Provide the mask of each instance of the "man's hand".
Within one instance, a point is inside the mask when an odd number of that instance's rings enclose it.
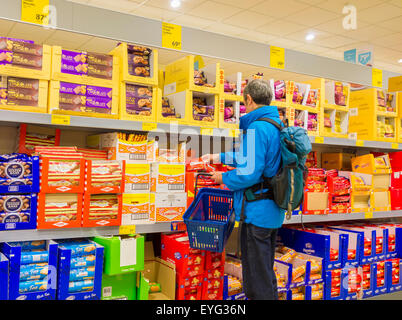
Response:
[[[218,154],[205,154],[207,155],[203,155],[201,158],[204,162],[213,163],[215,164],[220,163],[220,155]]]
[[[214,172],[213,171],[212,176],[211,178],[215,181],[215,183],[219,184],[223,184],[222,172]]]

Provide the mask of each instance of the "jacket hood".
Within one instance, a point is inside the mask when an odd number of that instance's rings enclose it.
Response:
[[[280,121],[279,114],[278,110],[276,106],[264,106],[259,108],[258,108],[240,118],[240,129],[245,130],[247,130],[250,125],[255,121],[261,118],[265,117],[270,118],[277,121],[279,123]]]

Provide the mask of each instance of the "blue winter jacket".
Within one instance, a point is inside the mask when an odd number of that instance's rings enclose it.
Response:
[[[223,174],[223,182],[230,190],[234,191],[234,208],[236,216],[238,222],[240,218],[244,190],[262,181],[262,176],[267,177],[271,177],[275,175],[279,169],[281,156],[280,151],[280,135],[279,130],[272,125],[266,122],[256,120],[264,117],[272,119],[280,123],[279,113],[276,106],[263,106],[247,114],[240,118],[240,129],[247,130],[247,134],[243,135],[239,148],[235,151],[220,154],[220,161],[225,164],[236,167],[236,169]],[[264,228],[280,228],[284,220],[285,210],[279,208],[273,200],[265,199],[252,202],[245,201],[244,206],[244,210],[245,222]]]

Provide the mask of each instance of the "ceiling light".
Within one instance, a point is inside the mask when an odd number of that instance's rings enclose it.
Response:
[[[310,33],[306,35],[305,40],[310,41],[314,39],[315,37],[316,36],[312,33]]]
[[[181,0],[171,0],[170,4],[172,8],[177,8],[181,6]]]
[[[402,63],[402,59],[400,59],[399,58],[398,63]]]

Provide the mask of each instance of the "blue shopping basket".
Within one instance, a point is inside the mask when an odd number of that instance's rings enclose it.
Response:
[[[183,216],[184,223],[186,224],[190,245],[191,248],[205,250],[215,252],[222,252],[235,224],[235,214],[233,208],[233,191],[210,188],[202,188],[196,195],[194,200]]]

